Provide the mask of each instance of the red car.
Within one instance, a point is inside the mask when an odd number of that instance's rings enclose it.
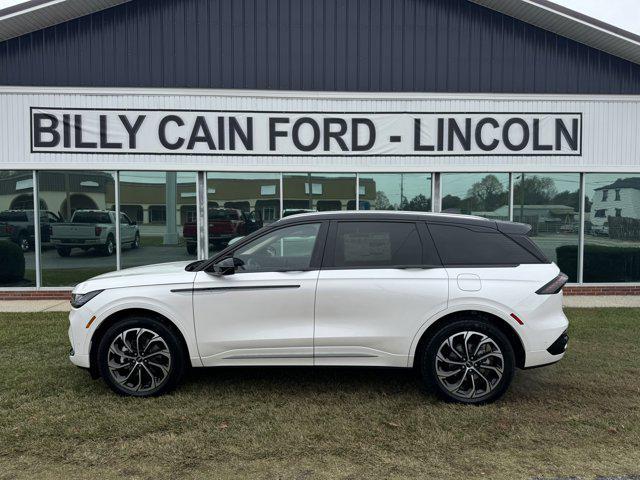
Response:
[[[211,208],[208,212],[208,220],[209,244],[216,249],[220,249],[225,247],[231,239],[249,234],[262,227],[262,221],[257,220],[254,213],[248,213],[237,209],[227,208]],[[183,236],[186,240],[187,252],[192,255],[196,253],[197,249],[197,227],[196,223],[185,223],[183,227]]]

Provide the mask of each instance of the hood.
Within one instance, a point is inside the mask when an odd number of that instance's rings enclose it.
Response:
[[[185,267],[194,261],[191,261],[184,261],[164,263],[130,268],[111,272],[99,275],[77,285],[74,289],[74,293],[85,293],[94,290],[153,285],[193,283],[196,272],[186,272]]]

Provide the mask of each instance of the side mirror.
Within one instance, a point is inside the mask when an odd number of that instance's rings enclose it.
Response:
[[[241,240],[245,236],[237,236],[239,237],[235,237],[228,241],[228,246],[230,246],[236,243]]]
[[[213,274],[220,276],[225,276],[234,274],[237,267],[243,265],[243,263],[240,259],[228,257],[220,261],[213,265]]]

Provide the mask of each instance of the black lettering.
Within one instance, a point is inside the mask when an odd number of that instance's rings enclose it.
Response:
[[[240,125],[236,117],[232,116],[229,119],[230,138],[229,141],[231,151],[235,150],[236,140],[237,136],[243,144],[246,150],[253,150],[253,117],[247,117],[247,131],[245,132]]]
[[[434,151],[435,147],[432,145],[425,145],[421,144],[421,119],[415,117],[414,122],[414,151]]]
[[[218,146],[220,150],[224,150],[225,148],[225,128],[224,123],[225,117],[221,116],[217,118],[218,130]]]
[[[557,117],[556,122],[556,150],[561,152],[562,148],[562,138],[565,139],[570,149],[574,151],[578,150],[579,123],[577,118],[572,119],[571,133],[570,134],[563,120]]]
[[[217,150],[210,131],[204,116],[199,115],[196,118],[187,146],[187,150],[192,150],[197,142],[205,142],[210,150]]]
[[[59,122],[58,118],[54,115],[43,113],[35,113],[33,117],[34,127],[34,147],[38,148],[55,147],[60,143],[60,135],[57,129]],[[51,135],[51,140],[43,140],[43,134]],[[49,125],[43,125],[43,121],[49,121]]]
[[[66,149],[71,147],[71,118],[70,114],[63,114],[63,145]]]
[[[442,118],[438,118],[437,123],[437,150],[439,151],[443,151],[444,137],[444,119]]]
[[[549,151],[553,150],[553,146],[549,145],[541,144],[540,141],[540,119],[533,119],[533,151]]]
[[[348,147],[343,138],[347,131],[347,121],[341,118],[324,118],[324,151],[330,151],[330,147],[331,139],[334,139],[342,151],[348,151]],[[332,125],[338,125],[338,131],[332,131]]]
[[[269,119],[269,146],[270,151],[276,151],[276,137],[286,137],[289,135],[284,131],[280,131],[276,129],[279,124],[287,124],[291,121],[285,117],[274,117]]]
[[[375,126],[370,119],[362,118],[352,118],[352,151],[363,151],[371,149],[375,143],[376,137],[376,131]],[[359,141],[359,126],[361,125],[366,126],[369,131],[369,137],[367,142],[361,144]]]
[[[524,149],[527,145],[529,141],[530,136],[529,127],[525,120],[519,117],[515,117],[510,119],[506,121],[504,125],[502,134],[504,143],[509,150],[514,151],[520,151]],[[522,129],[523,133],[523,139],[519,144],[515,144],[511,142],[510,135],[510,130],[513,125],[520,125]]]
[[[97,148],[97,142],[87,142],[83,141],[82,136],[82,117],[79,113],[74,116],[75,141],[75,148],[89,148],[93,149]]]
[[[489,117],[485,117],[478,121],[475,130],[475,141],[479,148],[483,151],[491,151],[496,149],[499,145],[499,141],[494,138],[490,144],[485,144],[482,137],[482,130],[485,125],[491,125],[494,129],[499,127],[498,121],[493,118]]]
[[[107,115],[99,115],[100,130],[100,148],[109,149],[122,149],[122,144],[117,142],[109,142],[107,132],[108,134]]]
[[[175,115],[169,115],[162,118],[159,124],[159,139],[162,145],[166,148],[170,150],[176,150],[182,147],[185,141],[184,137],[178,137],[176,142],[172,143],[167,140],[166,133],[166,127],[169,122],[173,122],[179,126],[183,126],[184,122],[179,116]]]
[[[136,149],[136,139],[137,133],[142,124],[146,117],[146,115],[139,115],[134,124],[131,125],[126,115],[119,115],[121,122],[127,131],[129,138],[129,149]]]
[[[302,117],[294,122],[292,130],[292,139],[295,146],[298,150],[306,152],[314,150],[318,145],[320,141],[320,130],[319,126],[315,120],[309,117]],[[313,136],[311,141],[308,145],[304,145],[300,140],[299,135],[300,128],[305,124],[310,125],[313,131]]]
[[[464,151],[471,151],[471,119],[466,117],[465,122],[465,129],[464,134],[459,126],[457,122],[454,118],[449,118],[448,127],[448,150],[453,152],[454,148],[454,136],[456,137],[462,147]]]

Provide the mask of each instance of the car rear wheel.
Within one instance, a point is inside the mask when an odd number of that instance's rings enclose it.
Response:
[[[18,239],[18,244],[23,252],[28,252],[31,248],[31,242],[30,242],[28,237],[24,234],[20,234],[19,238]]]
[[[60,257],[69,257],[71,252],[71,249],[67,247],[57,247],[57,249],[56,249]]]
[[[515,358],[513,348],[506,336],[497,328],[489,323],[476,320],[459,320],[444,326],[433,335],[423,352],[421,363],[421,370],[425,383],[442,398],[447,401],[468,404],[481,404],[490,403],[500,398],[507,390],[512,380],[515,369]]]
[[[102,248],[102,254],[105,256],[110,256],[114,254],[115,252],[115,241],[113,237],[114,236],[109,235],[107,239],[106,243]]]
[[[186,354],[177,334],[155,319],[143,317],[132,317],[117,323],[110,327],[100,341],[97,358],[100,374],[110,388],[115,392],[121,395],[144,397],[161,395],[173,389],[182,379],[186,365]]]
[[[134,239],[134,240],[131,245],[132,250],[133,249],[136,249],[140,247],[140,237],[139,233],[136,233]]]

